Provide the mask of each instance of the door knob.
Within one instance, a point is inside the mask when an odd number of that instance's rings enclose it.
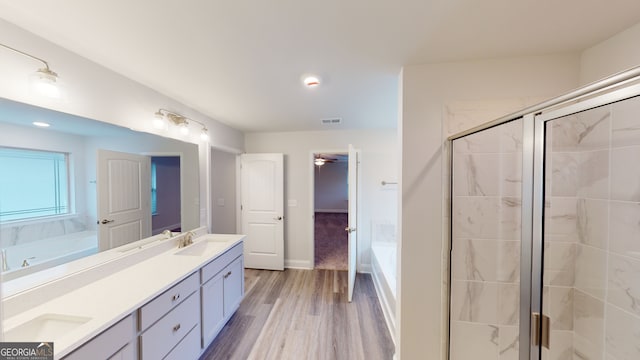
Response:
[[[278,216],[278,217],[272,219],[277,220],[278,220],[278,221],[283,219],[283,217],[282,216]]]
[[[111,220],[103,219],[101,222],[101,224],[106,224],[114,222],[116,220]]]

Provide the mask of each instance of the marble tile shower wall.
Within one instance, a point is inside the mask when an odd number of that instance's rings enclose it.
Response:
[[[545,359],[598,359],[615,360],[640,359],[640,165],[640,100],[632,99],[551,121],[547,129],[547,170],[546,197],[543,311],[552,318],[551,350],[545,352]]]
[[[87,227],[88,218],[84,216],[74,216],[76,217],[44,221],[36,221],[25,224],[21,224],[13,225],[9,224],[2,225],[0,232],[0,243],[1,247],[5,247],[27,243],[48,238],[82,231],[91,230],[89,225]]]
[[[450,356],[451,360],[480,359],[492,359],[509,360],[518,358],[519,289],[520,227],[521,188],[522,126],[521,121],[516,121],[456,140],[453,146],[454,159],[453,178],[453,234],[452,247]]]

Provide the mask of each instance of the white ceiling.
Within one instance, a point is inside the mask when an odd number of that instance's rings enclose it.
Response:
[[[347,0],[308,1],[304,0],[78,0],[0,0],[0,17],[70,50],[178,100],[224,123],[244,131],[279,131],[323,129],[319,119],[341,117],[344,122],[337,128],[395,128],[398,106],[398,75],[402,65],[511,56],[520,56],[580,51],[640,22],[640,1],[634,0]],[[317,73],[323,81],[321,87],[312,90],[302,87],[301,76],[305,73]]]

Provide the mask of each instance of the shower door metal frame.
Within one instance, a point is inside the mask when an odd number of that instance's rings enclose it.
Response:
[[[544,216],[545,196],[544,192],[545,170],[545,134],[546,122],[560,117],[623,100],[640,95],[640,66],[639,66],[585,86],[563,95],[459,133],[449,137],[443,146],[446,151],[448,170],[448,188],[444,190],[449,194],[448,209],[449,218],[448,237],[449,263],[447,267],[449,273],[448,304],[451,300],[451,250],[453,227],[453,141],[489,128],[495,127],[523,117],[522,179],[521,248],[520,264],[521,268],[520,281],[519,356],[520,360],[533,359],[541,359],[541,345],[533,343],[534,331],[532,318],[534,313],[542,314],[544,236]],[[450,331],[451,315],[449,306],[446,326],[448,330],[446,358],[450,357]]]
[[[548,112],[538,113],[533,120],[535,130],[534,143],[533,203],[532,262],[531,313],[537,313],[543,316],[542,307],[542,294],[544,287],[543,281],[544,271],[544,228],[545,206],[545,185],[546,169],[545,165],[546,149],[546,128],[547,122],[571,115],[635,97],[640,96],[640,83],[605,93],[597,94],[593,97],[586,100],[554,109]],[[530,343],[530,359],[541,359],[541,345]],[[520,359],[526,359],[525,352],[521,350]],[[524,316],[523,311],[520,316]],[[543,334],[538,334],[539,338]]]

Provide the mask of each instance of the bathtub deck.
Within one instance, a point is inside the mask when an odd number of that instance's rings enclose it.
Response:
[[[394,348],[369,274],[358,274],[352,303],[347,303],[347,271],[303,270],[267,271],[246,269],[245,275],[246,296],[239,309],[200,360],[227,359],[285,359],[388,360],[393,358]]]

